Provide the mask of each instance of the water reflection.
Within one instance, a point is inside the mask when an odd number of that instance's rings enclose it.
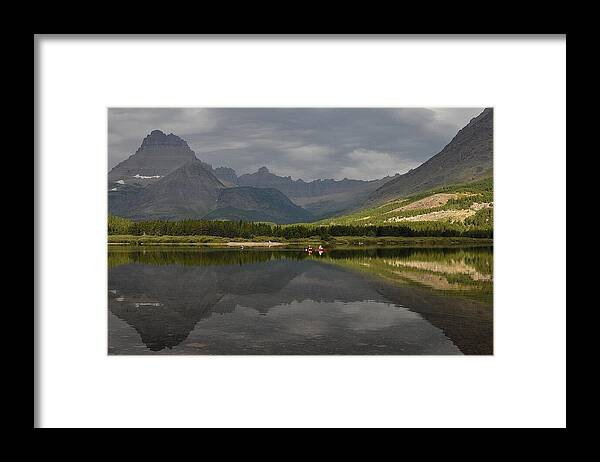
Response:
[[[303,252],[280,250],[156,250],[110,249],[109,254],[109,354],[485,354],[492,354],[492,249],[442,250],[379,249],[341,250],[309,255]]]

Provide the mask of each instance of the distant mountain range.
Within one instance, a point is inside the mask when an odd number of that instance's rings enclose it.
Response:
[[[340,213],[365,200],[369,194],[388,181],[390,177],[371,181],[347,179],[340,180],[322,179],[306,182],[302,179],[294,180],[290,177],[281,177],[270,172],[267,167],[261,167],[256,173],[240,175],[237,180],[237,184],[241,186],[248,186],[260,188],[274,188],[279,190],[289,197],[293,202],[305,208],[316,218],[329,216]]]
[[[197,218],[260,221],[269,221],[277,223],[307,222],[347,210],[350,206],[362,201],[380,185],[388,179],[370,181],[345,179],[341,180],[325,179],[308,182],[275,175],[264,166],[254,173],[237,176],[235,170],[225,167],[214,168],[209,164],[199,160],[184,140],[173,134],[166,134],[159,130],[153,130],[143,141],[136,153],[114,167],[108,174],[108,197],[109,213],[137,220]]]
[[[295,204],[279,190],[274,188],[261,188],[240,186],[242,187],[228,188],[221,190],[214,209],[203,218],[216,219],[272,222],[284,224],[289,223],[311,221],[314,217],[303,208]]]
[[[370,181],[347,179],[340,180],[320,179],[308,182],[275,175],[264,166],[254,173],[238,176],[234,169],[222,166],[215,168],[199,159],[182,138],[155,129],[145,137],[136,153],[114,167],[108,174],[108,206],[110,214],[138,220],[158,219],[171,220],[194,218],[258,221],[281,223],[308,222],[339,215],[442,186],[476,180],[492,176],[493,128],[493,109],[485,109],[456,135],[443,150],[418,167],[405,174]]]

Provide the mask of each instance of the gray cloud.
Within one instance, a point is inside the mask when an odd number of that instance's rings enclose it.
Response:
[[[200,159],[215,166],[227,166],[235,169],[238,174],[253,172],[264,165],[276,174],[309,180],[320,178],[349,178],[372,179],[404,172],[419,165],[442,149],[460,129],[484,109],[482,108],[210,108],[110,108],[108,114],[108,157],[109,169],[135,152],[146,135],[155,128],[184,138]]]

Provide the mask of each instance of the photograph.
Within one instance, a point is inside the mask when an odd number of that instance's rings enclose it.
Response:
[[[493,293],[493,107],[419,108],[112,108],[107,109],[108,145],[108,324],[108,355],[490,355],[494,354]]]
[[[34,34],[34,428],[205,429],[443,429],[566,428],[566,34],[324,34],[123,34]]]

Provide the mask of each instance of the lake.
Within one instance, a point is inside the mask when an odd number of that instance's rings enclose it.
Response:
[[[264,249],[254,250],[191,248],[150,248],[128,247],[108,249],[108,354],[113,355],[255,355],[259,354],[274,355],[493,355],[493,248],[427,249],[419,248],[333,249],[322,254],[282,249]]]

